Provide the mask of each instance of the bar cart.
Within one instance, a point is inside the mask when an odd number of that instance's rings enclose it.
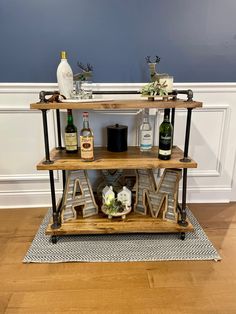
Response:
[[[52,207],[52,220],[46,230],[46,234],[51,235],[52,242],[56,243],[59,235],[83,234],[131,233],[160,233],[164,232],[171,233],[175,232],[180,234],[181,239],[185,239],[185,233],[193,231],[193,225],[187,220],[186,209],[187,177],[187,172],[188,168],[196,168],[197,164],[193,159],[188,156],[192,110],[199,107],[202,107],[202,103],[193,100],[193,94],[191,90],[186,90],[180,91],[174,90],[171,97],[166,100],[156,100],[152,101],[145,99],[131,100],[93,101],[75,102],[60,102],[56,92],[47,100],[47,96],[53,94],[50,92],[40,92],[40,102],[29,105],[31,109],[41,110],[43,123],[45,151],[45,158],[37,164],[37,170],[49,170]],[[155,218],[149,215],[142,215],[136,212],[132,212],[127,216],[125,220],[119,219],[110,220],[101,213],[99,209],[97,214],[86,218],[77,218],[66,222],[62,222],[61,215],[62,200],[58,204],[56,201],[54,179],[53,171],[62,171],[63,176],[63,191],[65,191],[67,171],[85,170],[86,171],[92,169],[98,170],[111,169],[140,169],[153,169],[157,168],[172,169],[182,169],[182,203],[178,204],[179,218],[177,222],[166,221]],[[83,162],[80,158],[80,153],[72,154],[68,155],[62,146],[61,131],[60,110],[67,109],[90,110],[115,110],[143,109],[146,108],[154,108],[158,109],[171,108],[171,122],[174,128],[175,120],[175,109],[186,109],[186,126],[184,152],[178,146],[174,146],[171,159],[166,161],[158,159],[158,147],[153,147],[151,152],[147,154],[140,152],[139,147],[132,146],[125,152],[117,154],[107,151],[106,147],[95,147],[94,153],[95,157],[94,161],[90,162]],[[47,115],[47,110],[56,110],[58,142],[58,146],[51,151],[49,149],[49,145]],[[185,100],[177,98],[179,94],[186,95],[187,99]]]

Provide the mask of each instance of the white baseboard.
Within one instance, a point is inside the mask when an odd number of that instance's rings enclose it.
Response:
[[[0,209],[5,208],[20,208],[47,207],[51,207],[51,196],[49,188],[47,191],[23,191],[4,193],[0,193],[1,202],[0,207]],[[60,197],[61,197],[62,193],[61,191],[56,191],[56,197],[58,201]]]

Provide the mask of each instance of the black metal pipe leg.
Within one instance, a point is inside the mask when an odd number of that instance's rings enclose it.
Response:
[[[187,168],[184,168],[183,170],[183,174],[182,201],[182,206],[180,209],[180,215],[181,217],[179,223],[182,226],[187,226],[188,224],[186,220],[186,204],[187,184]],[[189,162],[191,161],[188,157],[189,142],[190,134],[191,120],[192,108],[188,108],[187,115],[186,129],[185,138],[184,155],[183,159],[179,160],[182,162]]]
[[[57,242],[57,236],[55,235],[53,235],[52,234],[51,239],[52,244],[56,244]]]
[[[61,129],[60,114],[60,110],[58,109],[56,109],[56,113],[57,127],[57,132],[58,144],[57,148],[58,150],[62,150],[63,149],[62,145],[61,136]]]
[[[54,181],[53,170],[49,170],[50,181],[51,195],[52,206],[53,216],[53,224],[51,226],[52,229],[56,229],[60,227],[61,226],[60,219],[60,213],[61,212],[57,211],[56,203],[55,188]]]
[[[47,109],[42,109],[43,126],[44,134],[44,138],[45,154],[45,161],[42,163],[46,164],[50,164],[54,162],[50,160],[50,156],[49,143],[48,132],[47,115]]]
[[[185,136],[184,154],[184,155],[183,159],[179,160],[182,162],[189,162],[192,160],[188,158],[189,141],[190,135],[191,119],[192,112],[192,108],[188,108],[187,115],[186,129]]]
[[[182,199],[182,207],[180,207],[180,216],[179,225],[184,226],[184,227],[188,225],[188,222],[186,220],[186,203],[187,185],[187,168],[184,168],[183,171],[183,176]]]
[[[171,113],[171,123],[174,130],[175,118],[175,108],[172,108]]]
[[[63,186],[63,193],[64,193],[66,182],[66,171],[64,170],[62,170],[62,174]]]
[[[173,130],[172,138],[174,141],[174,134],[175,120],[175,108],[172,108],[171,113],[171,122]]]

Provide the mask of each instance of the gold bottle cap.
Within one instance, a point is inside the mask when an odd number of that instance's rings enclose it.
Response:
[[[61,59],[67,59],[67,55],[66,51],[61,51],[60,56],[61,54]]]

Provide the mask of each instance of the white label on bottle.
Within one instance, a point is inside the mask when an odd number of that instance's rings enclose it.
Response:
[[[171,136],[166,135],[162,136],[164,135],[161,135],[161,139],[163,140],[167,140],[165,141],[170,140],[171,140]]]
[[[168,156],[166,155],[171,155],[171,150],[163,150],[159,149],[159,154],[161,155]]]
[[[94,158],[93,145],[93,137],[86,137],[80,136],[81,155],[81,158],[85,160],[92,160]]]
[[[151,130],[147,131],[146,130],[142,130],[141,132],[140,145],[141,148],[151,148],[152,146],[153,141],[152,136],[152,132]]]
[[[70,150],[72,151],[77,149],[78,144],[77,137],[77,133],[65,133],[65,142],[66,150]]]

